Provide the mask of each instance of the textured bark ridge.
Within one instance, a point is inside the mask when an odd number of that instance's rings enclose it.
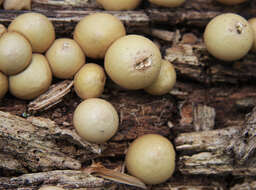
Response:
[[[188,1],[181,7],[172,9],[162,8],[145,1],[135,11],[105,11],[93,0],[32,0],[32,10],[46,15],[55,25],[57,37],[72,37],[72,33],[77,22],[86,15],[100,11],[112,14],[120,18],[124,23],[129,33],[142,34],[152,39],[160,48],[164,58],[174,64],[178,77],[176,86],[169,94],[162,96],[151,96],[142,91],[127,91],[118,87],[109,80],[102,97],[112,103],[119,113],[120,123],[118,132],[108,143],[100,145],[91,144],[81,139],[76,133],[72,125],[72,116],[77,105],[82,101],[74,92],[72,80],[63,81],[52,85],[48,92],[31,102],[21,101],[8,94],[0,103],[0,189],[12,189],[35,190],[45,184],[56,185],[69,189],[79,189],[83,188],[96,189],[137,189],[134,187],[128,186],[115,182],[84,172],[94,163],[100,163],[110,170],[120,169],[124,172],[124,156],[131,141],[143,134],[154,133],[160,134],[170,139],[175,146],[177,152],[176,171],[173,177],[166,182],[148,189],[179,190],[235,190],[256,189],[256,167],[255,163],[256,135],[255,119],[256,115],[256,89],[254,84],[256,63],[256,56],[251,52],[242,59],[231,63],[226,63],[216,59],[207,52],[203,42],[203,29],[209,20],[219,14],[226,12],[234,12],[248,18],[256,15],[256,1],[252,0],[236,6],[224,6],[214,0],[198,0]],[[18,15],[28,11],[5,11],[0,9],[0,23],[7,25]],[[101,60],[96,63],[103,64]]]

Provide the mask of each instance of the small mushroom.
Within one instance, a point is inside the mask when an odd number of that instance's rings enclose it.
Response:
[[[77,25],[75,28],[74,34],[74,38],[76,42],[80,45],[86,55],[87,56],[91,58],[98,59],[103,59],[107,50],[109,47],[113,42],[126,34],[125,28],[121,21],[116,17],[110,14],[102,13],[96,13],[84,17]]]
[[[5,10],[31,10],[31,0],[5,0],[3,6]]]
[[[52,71],[54,76],[57,78],[64,79],[68,79],[73,78],[73,77],[85,63],[85,56],[81,48],[80,47],[74,40],[66,38],[60,38],[62,39],[57,39],[48,50],[46,54],[46,56],[49,62]]]
[[[161,65],[161,69],[157,79],[152,83],[149,87],[145,88],[145,91],[153,95],[163,95],[171,91],[171,90],[174,86],[176,82],[176,72],[172,64],[169,62],[165,60],[162,60]]]
[[[1,36],[0,41],[0,71],[1,71],[7,75],[13,75],[18,73],[24,70],[29,64],[31,60],[32,54],[32,49],[30,44],[23,36],[18,33],[14,32],[6,32]]]
[[[126,154],[125,160],[125,164],[127,169],[130,174],[138,178],[142,181],[147,184],[159,184],[164,182],[170,178],[173,174],[175,169],[175,151],[173,146],[171,142],[166,138],[160,135],[154,134],[148,134],[142,136],[138,138],[130,145]]]
[[[102,95],[104,88],[106,80],[106,76],[102,67],[96,64],[90,63],[85,65],[84,65],[75,76],[74,81],[74,87],[75,91],[79,97],[83,99],[92,98],[96,98]]]
[[[33,52],[38,53],[44,53],[51,45],[55,39],[55,32],[54,27],[52,23],[47,17],[42,14],[33,12],[28,13],[22,14],[16,17],[11,23],[8,28],[9,31],[15,31],[25,36],[29,41],[31,43]]]
[[[107,141],[117,132],[118,128],[119,120],[117,112],[114,107],[110,103],[105,100],[97,98],[92,98],[85,100],[79,104],[74,113],[73,118],[73,123],[76,130],[79,136],[88,141],[94,143],[103,143]]]
[[[33,54],[32,59],[30,64],[25,70],[20,73],[16,74],[18,75],[13,75],[9,77],[9,89],[12,95],[13,95],[18,98],[26,100],[30,100],[35,98],[47,91],[51,84],[52,80],[52,75],[50,67],[46,58],[46,57],[40,54]]]
[[[215,17],[210,21],[206,27],[204,34],[204,40],[206,47],[210,54],[217,58],[221,60],[228,61],[234,61],[239,59],[245,56],[251,48],[253,43],[253,31],[249,23],[242,17],[236,14],[230,13],[226,13]]]

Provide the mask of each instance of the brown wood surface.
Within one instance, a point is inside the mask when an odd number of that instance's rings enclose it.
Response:
[[[213,0],[188,0],[184,5],[178,8],[169,9],[151,5],[146,0],[135,11],[104,11],[117,16],[124,22],[129,33],[137,33],[150,37],[161,49],[164,58],[172,62],[176,68],[178,79],[176,86],[169,94],[162,96],[151,96],[142,91],[127,91],[120,88],[108,80],[105,91],[102,97],[112,103],[118,111],[120,119],[120,124],[118,132],[108,143],[101,145],[91,144],[81,139],[76,133],[72,125],[72,116],[76,107],[81,101],[74,92],[71,81],[56,81],[49,91],[32,102],[19,100],[8,94],[0,103],[0,189],[37,189],[44,184],[58,185],[67,189],[78,189],[82,188],[97,189],[136,189],[135,187],[124,185],[83,172],[83,168],[90,168],[92,162],[101,163],[109,169],[123,168],[124,156],[130,142],[140,135],[151,133],[158,133],[170,139],[173,143],[177,152],[176,162],[177,166],[174,176],[165,183],[155,186],[148,186],[149,189],[184,190],[194,189],[198,190],[255,189],[256,179],[255,151],[256,147],[256,129],[255,125],[256,111],[256,89],[254,83],[256,76],[256,56],[251,52],[242,59],[231,63],[225,63],[214,58],[207,52],[202,39],[203,29],[209,20],[219,14],[226,12],[235,12],[247,18],[256,16],[256,1],[252,0],[238,6],[224,6]],[[94,0],[32,0],[32,11],[42,12],[54,23],[58,37],[72,37],[72,33],[77,22],[86,15],[103,10]],[[7,25],[18,15],[28,11],[10,11],[0,10],[0,23]],[[103,64],[101,60],[96,62]]]

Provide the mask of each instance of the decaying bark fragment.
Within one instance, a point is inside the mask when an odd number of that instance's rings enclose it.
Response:
[[[28,111],[33,113],[47,110],[48,109],[62,101],[63,101],[63,97],[70,92],[73,85],[73,81],[67,80],[66,80],[57,84],[53,84],[49,89],[49,90],[34,100],[28,104]]]
[[[195,105],[193,109],[193,121],[195,129],[195,131],[205,131],[213,129],[213,128],[215,124],[215,119],[216,113],[214,108],[204,105]]]
[[[179,170],[184,174],[218,174],[216,175],[230,174],[242,176],[256,176],[256,158],[253,156],[255,152],[256,143],[255,138],[255,133],[256,129],[254,126],[254,121],[256,117],[256,109],[254,109],[250,116],[246,120],[245,127],[240,126],[236,126],[223,129],[202,132],[184,133],[179,135],[175,140],[176,150],[181,153],[181,157],[179,158],[178,165]]]
[[[0,112],[0,148],[1,152],[11,156],[18,160],[18,161],[24,169],[20,172],[25,172],[27,168],[31,171],[47,171],[57,169],[80,169],[81,165],[80,161],[76,159],[77,154],[80,154],[83,159],[89,159],[90,156],[100,153],[100,148],[96,145],[94,145],[82,140],[75,132],[69,129],[61,129],[53,122],[47,119],[31,117],[26,120],[21,118],[4,112]],[[66,142],[60,145],[56,142],[57,138],[60,142],[62,138]],[[73,144],[78,145],[77,149],[73,148]],[[17,170],[17,168],[13,168],[13,170]],[[8,168],[2,167],[5,169],[10,169]],[[65,150],[65,146],[67,150]]]
[[[101,179],[85,173],[86,172],[71,170],[54,170],[56,171],[43,172],[39,173],[25,174],[18,177],[4,178],[0,178],[0,189],[7,189],[9,190],[21,188],[38,189],[40,186],[45,185],[57,185],[62,187],[66,189],[90,188],[104,187],[105,185],[112,183],[107,180]]]

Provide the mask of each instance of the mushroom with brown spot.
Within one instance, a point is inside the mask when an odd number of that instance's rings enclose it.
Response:
[[[231,13],[226,13],[215,17],[210,21],[206,27],[204,34],[204,40],[206,47],[210,54],[217,58],[221,60],[228,61],[234,61],[239,59],[245,56],[251,48],[253,43],[253,31],[249,23],[244,18],[239,15]]]
[[[136,35],[128,35],[121,38],[114,42],[108,50],[105,57],[105,69],[110,78],[116,83],[122,87],[128,89],[134,90],[139,89],[143,89],[151,85],[157,78],[160,71],[161,64],[161,60],[162,60],[160,51],[156,45],[150,40],[142,36]]]

